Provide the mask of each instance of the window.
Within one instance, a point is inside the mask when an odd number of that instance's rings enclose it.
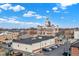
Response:
[[[9,40],[7,38],[4,40]]]
[[[18,46],[19,48],[19,45]]]
[[[10,43],[9,45],[8,43],[8,47],[11,47]]]

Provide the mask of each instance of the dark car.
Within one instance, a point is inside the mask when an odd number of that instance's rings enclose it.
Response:
[[[47,48],[42,48],[42,51],[49,52],[53,49]]]
[[[55,49],[59,47],[55,45],[56,46],[50,46]]]
[[[49,47],[53,50],[56,49],[52,46],[53,47]]]
[[[71,54],[67,52],[65,52],[64,51],[63,56],[70,56]]]
[[[56,45],[54,46],[60,47],[60,45]]]

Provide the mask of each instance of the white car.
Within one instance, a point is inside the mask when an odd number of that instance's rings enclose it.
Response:
[[[51,46],[54,48],[58,48],[58,46]]]

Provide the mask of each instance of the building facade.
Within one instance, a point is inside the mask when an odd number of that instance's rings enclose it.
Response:
[[[59,31],[60,33],[64,35],[65,38],[70,39],[74,39],[74,29],[70,28],[68,28],[62,29],[62,27]]]
[[[1,33],[0,36],[0,42],[3,42],[7,40],[11,40],[16,39],[14,40],[18,39],[19,32],[3,32],[5,33]]]
[[[70,46],[71,50],[70,48],[71,56],[79,56],[79,40],[78,42],[74,42],[71,46],[71,48]]]
[[[55,34],[59,32],[58,24],[56,27],[53,23],[52,25],[48,18],[46,18],[46,20],[43,26],[38,25],[37,30],[38,28],[38,35],[47,36],[55,36]]]
[[[74,30],[74,39],[79,39],[79,30]]]
[[[41,51],[42,48],[47,47],[54,45],[55,45],[55,41],[54,37],[48,37],[44,36],[46,37],[41,37],[31,38],[18,40],[13,41],[12,46],[13,49],[15,50],[19,50],[27,52],[34,53]]]

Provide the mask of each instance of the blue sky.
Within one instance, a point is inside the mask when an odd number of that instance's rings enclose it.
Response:
[[[78,3],[74,4],[67,4],[53,3],[2,3],[4,4],[0,4],[0,28],[23,28],[36,27],[38,25],[43,25],[45,21],[46,18],[48,17],[51,22],[55,25],[59,25],[59,27],[66,28],[70,27],[68,28],[75,27],[79,27],[79,21],[78,23],[79,17],[79,5]]]

